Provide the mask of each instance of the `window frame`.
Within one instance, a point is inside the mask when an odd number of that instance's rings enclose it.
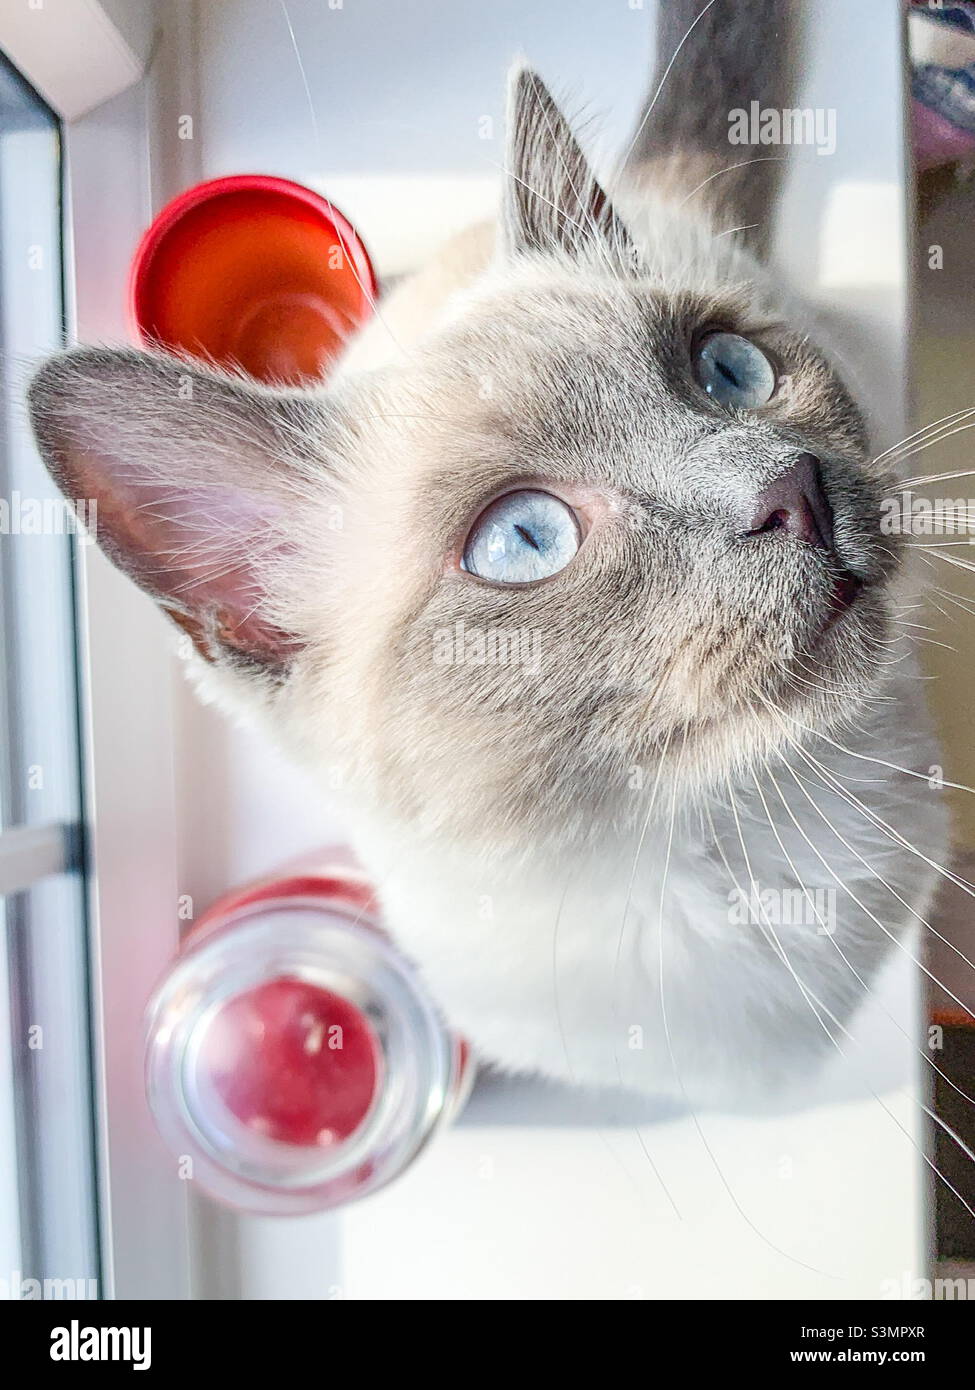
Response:
[[[173,763],[175,657],[170,633],[149,602],[91,546],[75,544],[73,558],[91,981],[90,997],[100,1291],[101,1298],[187,1298],[190,1285],[188,1186],[157,1135],[146,1101],[142,1073],[144,1004],[178,949],[178,871],[175,773]],[[49,20],[43,42],[45,67],[43,96],[62,121],[64,290],[66,341],[125,341],[124,286],[130,253],[153,211],[149,172],[153,165],[155,79],[103,6],[91,0],[45,0]],[[0,14],[0,49],[30,78],[30,59],[24,59],[22,14]],[[155,0],[146,0],[131,24],[151,39],[156,12]],[[79,50],[91,56],[87,66],[76,61]]]

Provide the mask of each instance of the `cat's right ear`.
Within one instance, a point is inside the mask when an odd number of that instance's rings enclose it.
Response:
[[[328,486],[319,446],[328,438],[330,405],[324,394],[273,389],[174,357],[127,350],[81,348],[52,357],[36,374],[27,393],[31,419],[42,456],[57,485],[85,519],[102,549],[187,632],[206,661],[260,670],[279,680],[301,644],[298,636],[281,625],[276,614],[276,580],[284,571],[303,513]]]
[[[628,233],[596,177],[570,127],[542,80],[529,67],[519,64],[512,69],[509,79],[506,167],[502,217],[502,231],[505,249],[510,253],[559,252],[575,257],[595,255],[625,264],[635,261],[635,251]]]

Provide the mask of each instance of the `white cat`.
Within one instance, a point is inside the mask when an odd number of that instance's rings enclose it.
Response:
[[[469,231],[382,305],[326,388],[276,391],[166,356],[86,347],[51,359],[33,381],[30,406],[43,456],[68,497],[97,497],[102,545],[195,640],[204,687],[233,710],[257,715],[326,785],[340,784],[351,839],[376,883],[391,933],[420,965],[448,1017],[483,1058],[508,1069],[736,1106],[776,1094],[828,1054],[892,949],[914,950],[908,929],[927,909],[946,839],[944,810],[919,773],[936,761],[898,609],[909,602],[897,538],[880,535],[880,506],[895,477],[872,457],[861,412],[760,261],[753,205],[767,216],[777,165],[730,170],[726,114],[743,90],[771,101],[792,49],[753,39],[783,8],[764,3],[713,6],[696,24],[642,127],[611,203],[541,81],[523,67],[512,76],[506,182],[499,225]],[[670,56],[697,11],[680,0],[663,8],[659,52]]]

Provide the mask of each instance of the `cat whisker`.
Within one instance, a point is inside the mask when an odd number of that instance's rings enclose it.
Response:
[[[864,697],[859,696],[859,692],[842,687],[830,688],[817,681],[816,687],[824,693],[836,696],[842,699],[861,699],[864,711],[873,711],[883,705],[895,703],[893,697],[884,695],[877,690]],[[868,737],[868,731],[864,724],[852,716],[848,716],[848,726]],[[797,684],[792,687],[800,696],[804,693]],[[796,659],[802,670],[810,670],[804,666]],[[793,672],[792,679],[798,681],[798,677]]]
[[[923,550],[928,555],[933,555],[935,559],[940,559],[946,563],[960,569],[975,573],[975,564],[962,560],[957,557],[942,554],[940,550],[931,545],[915,547],[919,550]]]
[[[632,895],[639,864],[650,822],[656,802],[663,770],[673,733],[669,730],[660,755],[648,807],[637,842],[625,897],[614,966],[614,981],[620,965],[625,929],[626,918],[632,902]]]
[[[975,964],[927,920],[923,917],[877,872],[875,867],[847,842],[806,789],[794,770],[787,762],[784,765],[813,807],[817,814],[844,846],[875,878],[886,889],[904,906],[913,917],[974,971]],[[846,789],[834,783],[829,770],[794,742],[793,748],[827,780],[823,789],[833,792],[848,804],[859,810],[864,817],[879,828],[889,831],[889,827],[856,797]],[[931,975],[932,980],[951,995],[952,999],[975,1018],[975,1014],[968,1010],[965,1005],[952,994],[943,983]],[[936,869],[940,867],[929,860],[918,850],[907,842],[903,841],[904,846],[922,858],[932,867]],[[858,899],[854,898],[860,907],[876,921],[872,914]],[[925,973],[930,974],[922,964]],[[884,931],[888,930],[878,923]],[[897,837],[899,843],[902,837]]]
[[[856,696],[858,692],[851,687],[833,686],[828,686],[823,682],[818,670],[805,664],[801,657],[811,658],[811,653],[805,650],[794,658],[794,663],[810,677],[814,677],[814,680],[806,680],[799,676],[795,672],[791,673],[793,679],[812,686],[823,693],[835,695],[841,698],[848,699]],[[883,695],[878,692],[870,696],[869,705],[879,705],[887,703],[894,703],[894,697]],[[852,727],[861,727],[854,723]]]
[[[557,1026],[570,1080],[575,1085],[577,1080],[571,1057],[560,1001],[558,957],[558,941],[562,919],[569,894],[576,880],[576,875],[573,871],[567,879],[565,887],[561,895],[553,926],[552,945],[553,1003]],[[633,1126],[649,1166],[679,1221],[683,1218],[648,1148],[639,1126]],[[642,1193],[633,1174],[609,1140],[603,1128],[597,1125],[595,1129],[603,1145],[613,1160],[617,1164],[636,1193],[642,1200]]]
[[[975,1014],[906,947],[900,940],[856,895],[843,881],[813,843],[793,814],[781,791],[776,784],[777,789],[785,807],[797,830],[822,865],[842,890],[888,938],[935,984],[947,994],[967,1014],[975,1020]],[[859,860],[874,875],[875,870],[848,842],[832,823],[809,793],[788,763],[782,764],[790,774],[802,793],[839,842]],[[907,907],[911,915],[953,950],[974,970],[975,965],[907,904],[885,880],[875,875],[884,886]]]
[[[894,455],[898,454],[914,441],[920,441],[944,427],[975,414],[975,407],[968,407],[951,412],[940,419],[925,425],[874,457],[871,462],[876,464]]]
[[[313,130],[318,160],[321,165],[322,143],[318,119],[312,92],[286,0],[278,0],[289,35],[306,100]],[[411,355],[404,347],[392,330],[379,308],[377,299],[363,282],[356,265],[355,257],[350,255],[340,227],[336,221],[335,230],[345,263],[350,269],[360,291],[377,320],[382,326],[397,350],[407,357]],[[324,193],[323,198],[331,213],[333,209]]]
[[[933,474],[921,475],[903,480],[901,486],[905,488],[909,486],[948,481],[969,477],[975,475],[975,470],[960,470]]]
[[[722,1169],[708,1141],[698,1116],[691,1103],[677,1063],[666,1006],[664,947],[664,913],[665,895],[672,852],[680,768],[686,748],[686,734],[676,766],[671,801],[671,811],[661,887],[658,920],[658,979],[662,1026],[674,1075],[700,1142],[724,1189],[739,1215],[753,1233],[772,1251],[792,1263],[826,1278],[834,1280],[837,1276],[804,1262],[775,1244],[762,1232],[745,1211]]]
[[[642,118],[620,162],[620,168],[625,167],[647,123],[669,75],[684,45],[696,26],[712,7],[717,0],[707,0],[706,4],[693,21],[676,47],[674,52],[666,66],[655,91],[645,110]]]
[[[793,716],[787,714],[783,711],[782,716],[796,725],[805,732],[828,743],[838,751],[849,757],[883,766],[890,770],[928,782],[929,778],[922,773],[901,766],[887,760],[853,750],[846,747],[819,730],[814,729]],[[975,789],[966,785],[945,780],[942,785],[975,795]],[[780,713],[775,711],[776,717]]]
[[[727,780],[726,785],[735,826],[750,887],[749,900],[757,903],[761,915],[764,919],[763,934],[787,970],[816,1021],[834,1048],[845,1061],[849,1060],[822,1018],[823,1013],[848,1037],[852,1036],[837,1017],[809,990],[796,971],[776,932],[764,905],[752,870],[739,815],[737,804],[731,784]],[[741,895],[741,887],[731,867],[712,822],[711,829],[723,863],[737,891]],[[885,1110],[883,1103],[869,1085],[867,1087]]]
[[[965,598],[952,592],[936,586],[932,586],[937,593],[970,616],[975,616],[975,600]],[[949,616],[944,610],[939,608],[938,611],[942,612],[945,617]]]
[[[908,449],[904,449],[894,454],[884,462],[889,466],[901,466],[914,457],[975,426],[975,420],[966,418],[944,427],[919,440]],[[910,482],[897,480],[899,488],[926,483],[931,479],[926,475],[917,475]]]
[[[957,615],[954,613],[949,614],[947,610],[933,598],[929,598],[929,605],[948,622],[957,622]],[[971,614],[972,610],[963,610]]]
[[[912,633],[903,633],[900,638],[895,640],[907,640],[911,642],[929,644],[958,654],[957,648],[950,644],[945,643],[939,640],[924,636],[916,635]],[[918,625],[911,624],[906,625],[913,627]]]
[[[848,958],[819,912],[784,845],[772,817],[758,778],[753,774],[753,780],[771,830],[795,877],[821,925],[826,938],[839,955],[843,962],[863,988],[866,995],[870,995],[870,989]],[[877,1002],[876,1006],[908,1041],[916,1052],[968,1103],[975,1105],[975,1099],[967,1095],[934,1061],[889,1011]],[[865,1082],[867,1088],[881,1107],[906,1135],[937,1176],[975,1217],[975,1212],[941,1171],[916,1143],[869,1084]],[[941,1125],[974,1163],[975,1154],[956,1133],[946,1125]],[[829,1010],[822,1006],[824,1011],[850,1041],[856,1046],[861,1046],[849,1031]],[[766,763],[765,770],[794,822],[799,827],[770,768]],[[844,1060],[849,1060],[822,1022],[817,1013],[817,1018]],[[939,1118],[920,1101],[915,1102],[930,1118],[941,1124]]]
[[[650,822],[657,799],[665,760],[673,733],[669,731],[660,756],[647,810],[636,847],[623,908],[612,976],[611,996],[615,1005],[619,998],[619,973],[626,929],[626,922],[643,847]],[[652,1170],[679,1220],[683,1220],[683,1216],[662,1177],[647,1147],[641,1129],[637,1126],[635,1132]],[[614,1045],[614,1059],[620,1084],[625,1084],[617,1041]],[[620,1031],[620,1020],[618,1016],[614,1021],[614,1033],[618,1037]]]
[[[699,183],[691,192],[687,194],[677,206],[678,210],[682,209],[696,194],[713,180],[727,173],[761,162],[788,162],[786,156],[760,156],[732,164],[716,171]]]
[[[828,686],[820,680],[814,680],[808,679],[793,672],[789,677],[790,681],[813,689],[820,693],[837,696],[841,698],[848,696],[851,691]]]
[[[975,1161],[975,1154],[959,1135],[952,1129],[935,1113],[921,1101],[916,1101],[919,1108],[943,1130],[974,1163]],[[951,1191],[975,1217],[975,1213],[958,1191],[930,1158],[914,1141],[912,1137],[908,1134],[913,1146],[922,1157],[941,1182]],[[971,1098],[946,1075],[922,1049],[915,1048],[944,1080],[948,1082],[957,1093],[970,1103],[975,1103]],[[812,847],[796,819],[770,769],[766,769],[787,812],[798,830]],[[910,1039],[910,1035],[906,1031],[887,1011],[880,1006],[882,1010],[904,1036]],[[832,936],[828,936],[832,943],[840,952],[841,956],[851,968],[858,979],[861,979]],[[919,965],[941,989],[947,988],[940,982],[919,962],[914,962]],[[874,1092],[875,1097],[886,1112],[891,1113]],[[907,1133],[892,1114],[891,1116],[903,1131]],[[823,860],[824,866],[832,873],[829,865]],[[837,882],[841,882],[835,874],[833,875]],[[964,1009],[964,1005],[960,1006]]]
[[[901,627],[907,627],[916,628],[920,630],[930,632],[938,630],[930,625],[909,622],[900,618],[894,619]]]
[[[757,223],[745,224],[722,230],[713,234],[713,239],[717,239],[743,231],[753,230],[762,224]]]
[[[919,541],[905,542],[906,546],[911,549],[930,550],[935,547],[944,548],[960,546],[966,546],[971,547],[975,542],[975,533],[971,536],[960,540],[946,540],[939,538],[926,544]]]

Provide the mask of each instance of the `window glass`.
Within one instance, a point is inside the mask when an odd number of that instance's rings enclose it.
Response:
[[[63,341],[60,130],[57,119],[13,68],[0,58],[0,623],[3,657],[0,699],[0,889],[5,893],[0,941],[0,1010],[4,1014],[0,1055],[0,1281],[54,1280],[46,1294],[87,1296],[96,1275],[88,965],[80,847],[80,763],[72,547],[81,542],[72,511],[62,502],[37,457],[24,413],[23,388],[32,363]],[[12,1297],[39,1294],[29,1285],[8,1290]]]

